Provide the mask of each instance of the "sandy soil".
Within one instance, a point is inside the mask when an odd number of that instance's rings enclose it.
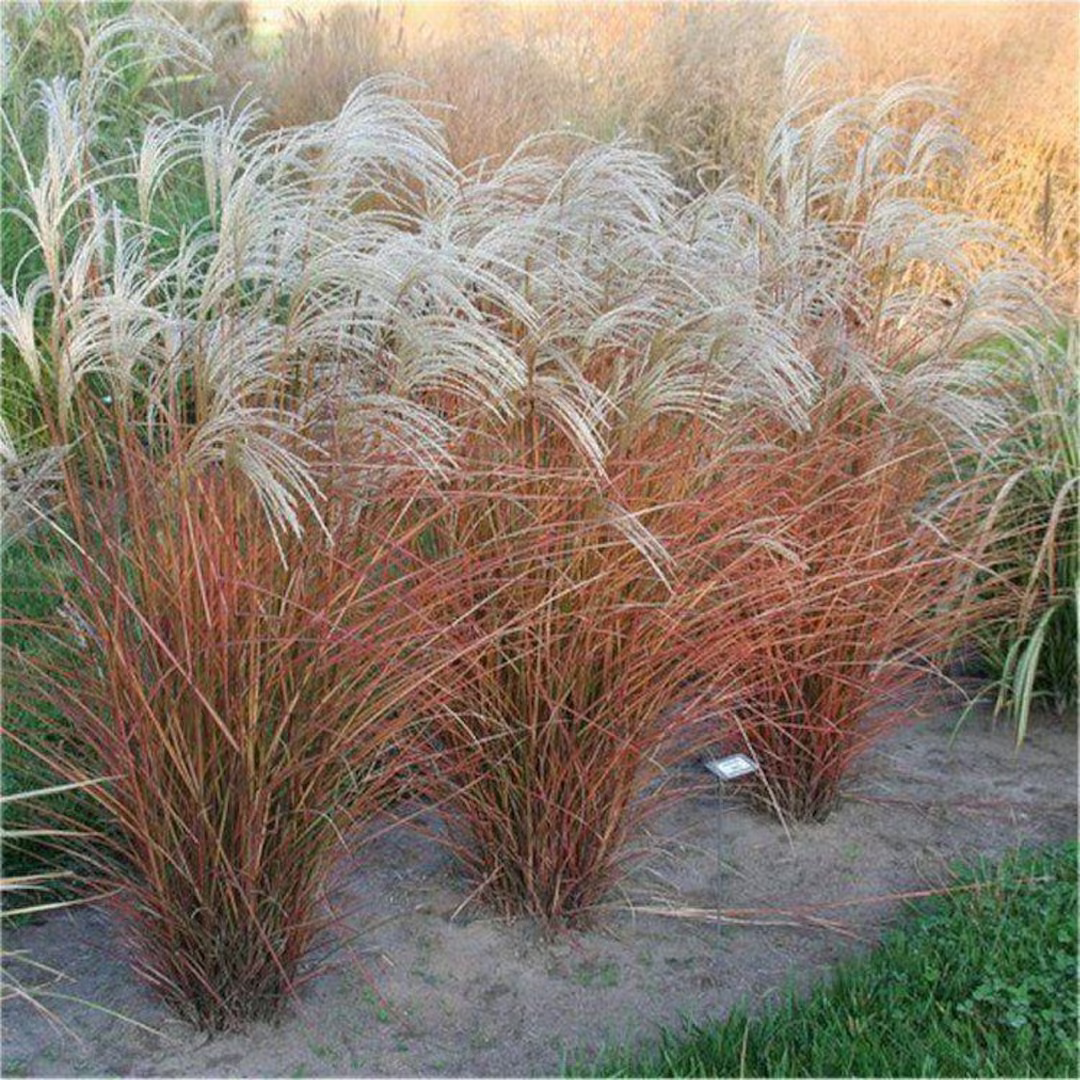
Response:
[[[356,932],[329,972],[311,983],[283,1023],[210,1039],[175,1021],[128,976],[105,913],[82,907],[7,933],[4,948],[22,950],[67,974],[51,990],[89,1001],[156,1029],[157,1035],[75,1001],[53,998],[49,1004],[77,1037],[61,1032],[20,1002],[4,1010],[3,1075],[258,1076],[500,1076],[557,1074],[569,1054],[594,1052],[606,1043],[648,1038],[658,1025],[719,1015],[740,1000],[755,1008],[788,987],[819,979],[842,956],[867,947],[903,909],[902,900],[877,898],[946,882],[948,861],[1077,835],[1077,732],[1050,721],[1035,722],[1028,741],[1017,754],[1009,730],[972,717],[952,742],[956,713],[944,707],[897,733],[865,759],[839,808],[826,823],[786,830],[707,778],[654,824],[644,840],[646,854],[596,930],[546,941],[528,921],[506,923],[469,903],[469,890],[439,846],[415,833],[396,830],[370,843],[347,876],[338,902],[354,912],[344,924]],[[739,922],[716,922],[716,909],[745,909]]]

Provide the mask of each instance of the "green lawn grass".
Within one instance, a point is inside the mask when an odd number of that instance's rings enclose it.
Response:
[[[997,865],[983,864],[960,875],[957,885],[982,881],[987,887],[955,892],[920,906],[910,920],[866,957],[842,964],[830,982],[801,999],[792,992],[784,1002],[753,1018],[741,1009],[717,1024],[665,1032],[657,1046],[607,1052],[593,1068],[578,1066],[575,1075],[682,1077],[727,1076],[1078,1076],[1077,953],[1077,844],[1054,849],[1013,854]]]

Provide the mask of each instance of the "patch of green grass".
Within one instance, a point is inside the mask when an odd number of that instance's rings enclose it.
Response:
[[[39,656],[55,645],[41,626],[54,616],[62,594],[71,584],[55,564],[44,541],[28,538],[6,546],[0,554],[0,638],[3,648],[3,666],[13,663],[19,654]],[[3,836],[0,842],[0,860],[5,878],[50,873],[70,869],[69,860],[51,836],[25,836],[26,830],[49,829],[62,822],[67,826],[99,832],[103,824],[100,815],[81,791],[63,790],[12,802],[3,809]],[[60,718],[47,710],[29,707],[15,693],[4,692],[0,712],[3,731],[0,754],[0,795],[7,798],[64,785],[62,777],[47,767],[27,746],[42,749],[66,737],[67,727]],[[38,903],[69,894],[57,884],[36,893],[31,900]],[[15,892],[6,897],[6,909],[31,899]]]
[[[869,956],[840,965],[832,980],[801,999],[794,994],[756,1018],[739,1009],[720,1023],[664,1033],[658,1046],[607,1053],[595,1069],[586,1067],[577,1075],[646,1076],[1077,1076],[1078,1061],[1077,996],[1077,844],[1057,849],[1013,854],[997,865],[982,864],[959,875],[958,889],[919,907],[907,926],[891,935]]]
[[[610,988],[616,986],[619,980],[619,974],[617,966],[611,962],[605,962],[601,963],[589,961],[578,966],[575,977],[579,985],[588,988],[595,987]]]

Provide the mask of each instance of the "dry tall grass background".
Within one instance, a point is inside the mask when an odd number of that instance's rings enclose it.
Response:
[[[1049,257],[1061,280],[1068,283],[1075,297],[1078,250],[1078,142],[1080,138],[1080,7],[1071,3],[1031,3],[811,4],[802,9],[815,27],[842,50],[850,69],[852,90],[883,87],[913,76],[925,76],[955,89],[957,102],[965,114],[964,126],[980,154],[965,180],[960,201],[969,212],[1010,224],[1021,232],[1030,252]]]
[[[654,0],[588,3],[378,2],[355,4],[302,0],[290,5],[249,0],[247,17],[268,36],[281,34],[279,51],[262,66],[240,61],[233,50],[220,72],[227,87],[250,79],[272,103],[272,121],[287,124],[332,116],[359,79],[385,71],[405,72],[421,82],[417,95],[451,107],[443,116],[451,155],[459,166],[484,158],[502,159],[527,135],[568,126],[603,139],[622,130],[669,157],[679,181],[690,188],[713,186],[733,174],[751,180],[765,134],[776,118],[784,53],[791,36],[805,27],[829,40],[839,55],[834,77],[846,93],[857,94],[921,77],[950,88],[977,155],[946,196],[976,216],[994,219],[1018,230],[1027,253],[1048,260],[1070,306],[1076,304],[1078,231],[1080,9],[1070,3],[661,3]]]

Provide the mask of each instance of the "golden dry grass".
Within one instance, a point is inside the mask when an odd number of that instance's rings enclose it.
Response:
[[[803,26],[828,39],[839,52],[838,76],[852,94],[874,89],[922,76],[952,87],[976,154],[962,178],[942,195],[961,208],[1014,228],[1026,253],[1046,260],[1071,304],[1077,285],[1078,209],[1078,36],[1080,9],[1070,3],[664,3],[648,0],[613,3],[431,2],[343,4],[301,0],[289,5],[251,1],[251,22],[282,34],[280,50],[265,62],[261,82],[275,124],[331,117],[358,80],[390,70],[410,74],[424,84],[417,96],[439,104],[452,159],[462,167],[482,159],[497,165],[528,135],[570,127],[602,139],[624,131],[667,155],[681,184],[695,190],[733,175],[750,182],[765,132],[776,117],[785,43]]]
[[[963,207],[978,216],[1000,221],[1020,231],[1027,253],[1048,259],[1056,277],[1076,299],[1078,243],[1078,178],[1080,171],[1080,8],[1073,3],[1025,2],[1018,3],[810,4],[792,8],[841,49],[854,91],[887,86],[907,78],[928,77],[953,88],[977,155],[961,189],[953,193]]]

